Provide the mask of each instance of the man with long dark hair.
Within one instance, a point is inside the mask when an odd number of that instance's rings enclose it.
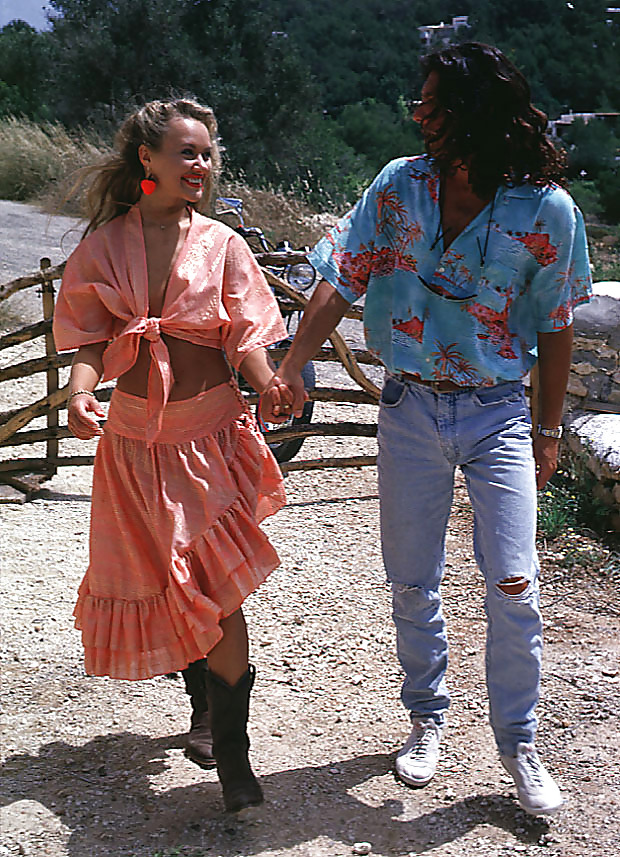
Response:
[[[474,551],[486,583],[487,644],[486,667],[491,720],[502,763],[514,778],[521,807],[531,814],[551,813],[562,804],[561,792],[538,758],[534,743],[541,668],[542,634],[535,541],[537,492],[556,470],[563,403],[571,360],[573,307],[590,298],[590,272],[583,220],[571,197],[562,189],[563,159],[545,135],[546,117],[531,104],[529,87],[523,76],[497,48],[478,43],[469,43],[436,51],[421,61],[426,78],[414,114],[425,139],[426,155],[393,160],[380,173],[351,212],[316,246],[310,259],[323,276],[278,375],[288,386],[289,402],[279,400],[276,390],[268,397],[273,418],[288,407],[299,413],[304,398],[300,370],[336,325],[351,302],[365,295],[364,320],[367,345],[387,368],[379,412],[378,465],[383,555],[392,593],[399,659],[406,675],[401,696],[412,722],[412,732],[396,760],[396,774],[410,786],[425,786],[434,775],[449,697],[445,683],[447,644],[439,590],[445,559],[445,537],[456,466],[463,471],[474,512]],[[533,432],[522,379],[539,362],[539,423]]]

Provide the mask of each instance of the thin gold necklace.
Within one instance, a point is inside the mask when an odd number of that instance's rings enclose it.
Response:
[[[149,222],[144,220],[144,217],[142,217],[142,222],[144,227],[153,228],[158,228],[163,231],[171,226],[177,226],[181,228],[187,224],[182,220],[171,221],[170,223],[161,224],[154,222]],[[191,213],[187,207],[184,210],[188,218],[191,224]]]

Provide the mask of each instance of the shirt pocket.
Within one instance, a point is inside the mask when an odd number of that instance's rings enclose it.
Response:
[[[503,234],[492,234],[488,257],[481,274],[478,291],[477,302],[499,312],[503,311],[507,303],[512,302],[519,292],[524,278],[522,273],[523,257],[515,241]]]

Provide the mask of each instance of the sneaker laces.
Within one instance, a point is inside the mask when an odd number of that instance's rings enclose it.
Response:
[[[542,773],[542,766],[535,751],[527,751],[524,755],[524,762],[526,766],[529,777],[533,784],[542,788],[544,784],[544,779]]]
[[[426,756],[428,746],[432,741],[434,737],[434,731],[431,725],[430,725],[420,726],[421,734],[417,737],[415,742],[410,749],[409,753],[417,758]]]

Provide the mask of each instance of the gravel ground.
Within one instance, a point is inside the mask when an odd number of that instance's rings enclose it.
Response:
[[[375,468],[291,474],[286,481],[289,505],[264,525],[282,557],[281,568],[245,603],[257,680],[251,712],[252,760],[265,792],[266,804],[239,817],[225,814],[215,773],[197,768],[182,755],[182,737],[188,725],[189,707],[180,678],[163,677],[135,683],[84,676],[80,642],[70,615],[86,561],[91,468],[62,469],[31,503],[2,505],[3,786],[0,857],[334,857],[370,853],[384,857],[428,854],[437,857],[532,855],[610,857],[620,852],[620,753],[617,715],[620,699],[620,575],[616,558],[596,540],[567,534],[552,546],[541,543],[546,641],[539,748],[566,795],[566,805],[552,820],[528,818],[516,805],[512,783],[499,764],[488,723],[484,679],[482,586],[471,551],[471,511],[462,481],[458,476],[448,539],[448,561],[443,591],[451,645],[449,680],[453,698],[437,777],[422,791],[398,784],[392,773],[394,756],[409,731],[398,697],[401,680],[379,545]],[[305,441],[301,456],[357,454],[374,451],[374,440],[335,439]],[[375,420],[373,407],[318,404],[316,419]],[[34,392],[32,381],[0,387],[0,410]],[[21,345],[3,354],[9,362],[35,354]],[[90,445],[67,440],[64,450],[84,453]],[[332,383],[322,366],[319,380]]]

